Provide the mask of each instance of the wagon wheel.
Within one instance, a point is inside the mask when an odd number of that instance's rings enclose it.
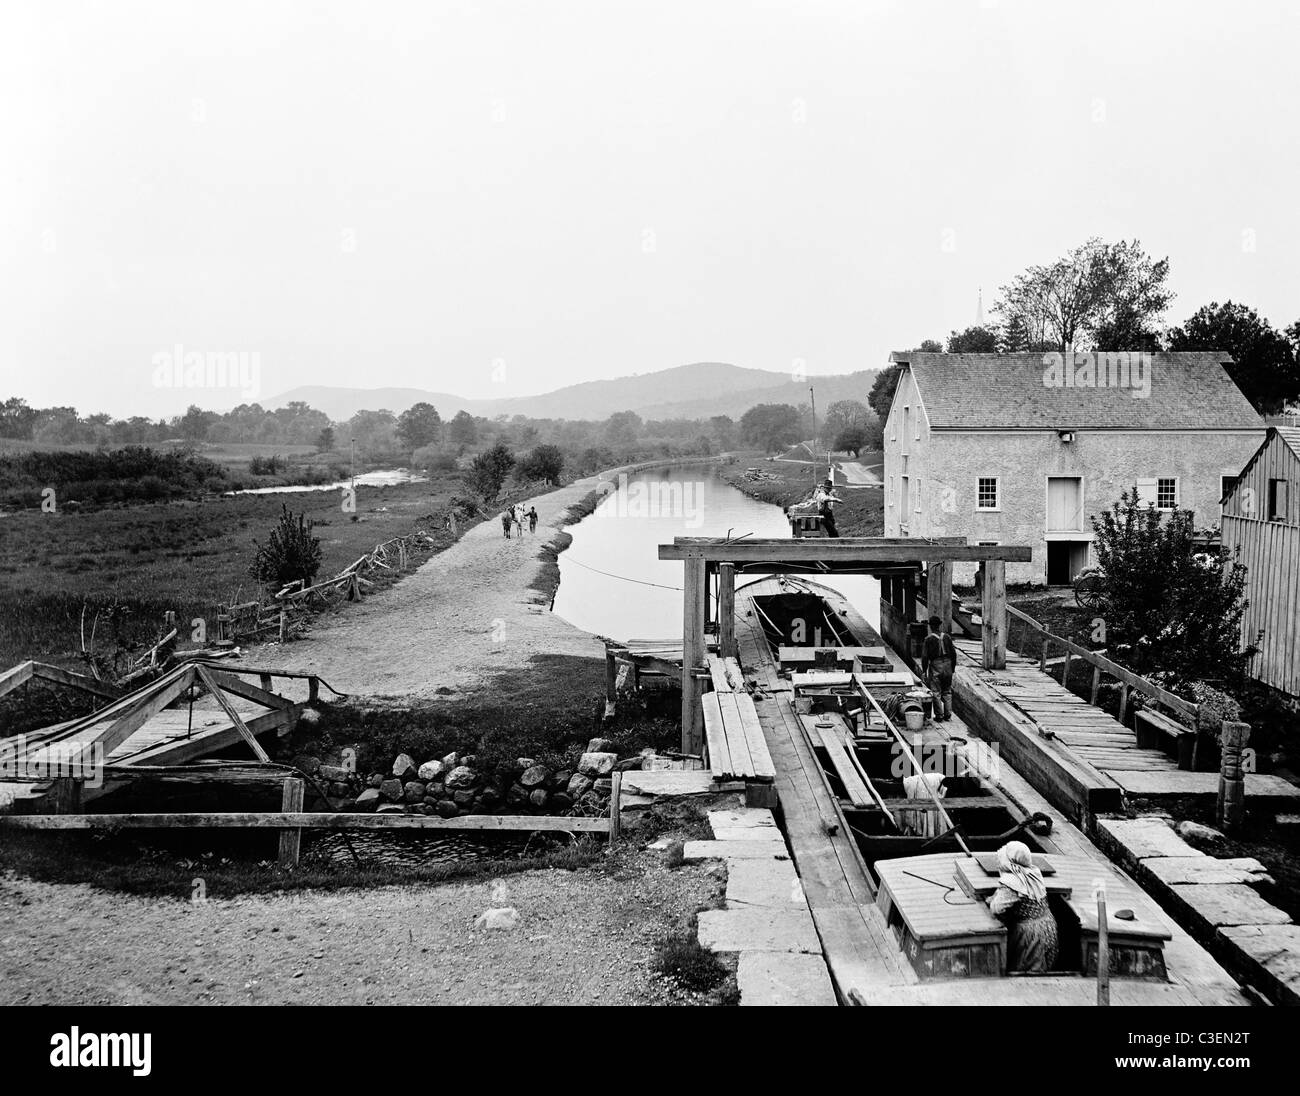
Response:
[[[1098,610],[1104,607],[1106,599],[1104,577],[1096,571],[1085,571],[1076,578],[1074,585],[1074,592],[1077,605],[1086,610]]]

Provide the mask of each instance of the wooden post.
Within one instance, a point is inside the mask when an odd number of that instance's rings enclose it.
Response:
[[[619,839],[621,832],[621,792],[622,772],[616,770],[611,775],[610,827],[609,832],[609,843],[612,847]]]
[[[1124,724],[1128,703],[1128,699],[1129,687],[1127,683],[1122,683],[1120,693],[1120,701],[1118,717],[1118,721],[1122,726]]]
[[[1098,887],[1097,896],[1098,929],[1097,974],[1097,1006],[1110,1006],[1109,979],[1109,949],[1106,895],[1104,885]]]
[[[1006,665],[1006,603],[1005,562],[1001,560],[989,560],[981,563],[983,579],[982,621],[983,665],[985,669],[992,670],[1004,669]]]
[[[1244,818],[1244,771],[1242,765],[1242,754],[1250,735],[1250,724],[1224,721],[1220,732],[1221,758],[1216,818],[1219,824],[1226,834],[1238,828]]]
[[[701,698],[702,686],[694,674],[697,669],[703,668],[705,649],[705,561],[698,558],[686,558],[684,565],[682,696],[682,752],[687,755],[700,756],[703,748]]]
[[[612,651],[607,648],[605,658],[606,700],[605,718],[610,718],[615,712],[617,680],[617,661]]]
[[[259,676],[260,685],[263,690],[269,692],[273,691],[273,684],[272,675],[268,673],[261,673]]]
[[[915,575],[909,574],[902,579],[903,587],[903,605],[905,622],[908,626],[917,621],[917,583]]]
[[[318,701],[320,679],[314,675],[308,678],[309,686],[309,702],[314,703]]]
[[[287,829],[280,832],[279,841],[279,867],[285,868],[298,866],[301,842],[301,829]],[[286,813],[298,813],[303,810],[305,782],[302,778],[292,777],[284,781],[282,796],[282,811]]]
[[[1090,703],[1095,706],[1097,702],[1100,680],[1101,667],[1094,667],[1092,679]]]
[[[952,615],[951,580],[952,576],[951,562],[929,562],[926,566],[926,598],[929,616],[938,616],[941,621],[941,634],[951,633]]]
[[[56,777],[51,783],[50,797],[51,813],[58,814],[81,814],[82,805],[81,801],[82,781],[71,777]]]
[[[1041,645],[1039,665],[1040,672],[1047,673],[1047,660],[1049,648],[1049,640],[1045,635]]]
[[[1065,653],[1062,669],[1062,686],[1068,690],[1068,682],[1070,665],[1071,661],[1072,653],[1067,649]]]
[[[718,598],[717,602],[719,654],[722,658],[738,658],[738,647],[735,636],[734,604],[735,586],[735,564],[725,562],[718,565]]]

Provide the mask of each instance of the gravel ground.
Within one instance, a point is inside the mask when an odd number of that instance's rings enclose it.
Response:
[[[0,877],[0,1004],[392,1004],[519,1005],[687,1003],[694,999],[652,971],[654,947],[662,935],[680,930],[697,909],[717,904],[724,880],[701,866],[665,867],[655,852],[629,852],[605,871],[536,871],[485,882],[181,902],[131,897],[90,888]],[[493,907],[514,907],[519,915],[517,927],[504,931],[474,927],[479,914]]]

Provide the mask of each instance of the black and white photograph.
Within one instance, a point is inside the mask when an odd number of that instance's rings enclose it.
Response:
[[[1280,1010],[1300,1001],[1300,8],[1281,0],[4,0],[0,23],[0,1049],[13,1082],[242,1077],[254,1066],[265,1083],[388,1083],[453,1083],[433,1063],[457,1047],[487,1068],[621,1074],[638,1059],[750,1069],[802,1045],[873,1068],[1101,1081],[1252,1077],[1289,1057]],[[636,1034],[533,1011],[649,1007]]]

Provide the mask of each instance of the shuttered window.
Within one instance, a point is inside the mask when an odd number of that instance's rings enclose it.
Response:
[[[1285,522],[1287,514],[1287,481],[1283,479],[1270,479],[1268,487],[1268,521],[1274,521]]]

